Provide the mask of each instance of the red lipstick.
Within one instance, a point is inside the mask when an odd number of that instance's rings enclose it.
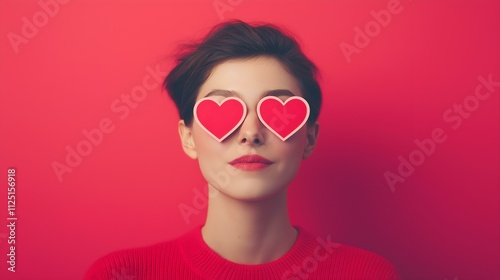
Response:
[[[271,165],[273,162],[269,160],[268,159],[256,154],[252,154],[254,155],[247,155],[237,158],[230,162],[228,163],[230,164],[236,168],[243,170],[250,171],[260,170],[265,168]]]

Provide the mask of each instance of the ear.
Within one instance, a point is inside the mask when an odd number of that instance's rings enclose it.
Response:
[[[303,155],[303,159],[305,159],[309,157],[312,153],[316,145],[319,131],[319,124],[317,121],[314,125],[310,126],[306,125],[307,127],[306,145],[304,149]]]
[[[192,133],[192,128],[187,126],[186,127],[185,121],[181,119],[178,124],[178,130],[183,150],[189,157],[193,159],[197,159],[197,153]]]

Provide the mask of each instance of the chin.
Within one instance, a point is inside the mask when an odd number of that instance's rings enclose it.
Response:
[[[221,191],[226,195],[236,200],[252,202],[263,201],[271,199],[287,189],[285,187],[277,188],[275,186],[265,186],[261,185],[256,187],[256,184],[248,185],[243,184],[238,186],[231,186],[227,189]]]

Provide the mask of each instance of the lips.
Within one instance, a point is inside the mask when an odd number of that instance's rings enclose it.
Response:
[[[236,168],[249,171],[258,170],[265,168],[271,165],[273,162],[259,155],[247,155],[240,157],[228,163],[230,164]]]

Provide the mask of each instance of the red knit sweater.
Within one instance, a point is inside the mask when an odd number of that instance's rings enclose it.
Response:
[[[316,238],[299,227],[295,227],[299,233],[296,241],[291,249],[279,259],[265,264],[253,265],[238,264],[222,258],[205,243],[201,234],[201,225],[192,231],[176,239],[140,248],[128,249],[114,252],[106,255],[97,260],[87,271],[84,280],[129,280],[164,279],[293,279],[387,279],[396,280],[400,278],[392,264],[381,256],[365,250],[350,246],[332,242],[330,236]]]

